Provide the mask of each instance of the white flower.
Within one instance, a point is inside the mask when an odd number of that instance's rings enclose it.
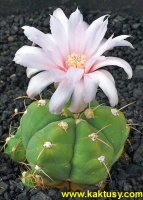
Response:
[[[90,25],[83,21],[83,17],[78,9],[70,15],[69,19],[67,18],[62,10],[58,7],[54,12],[50,19],[51,34],[45,34],[33,27],[25,26],[23,27],[25,35],[33,42],[40,47],[28,46],[24,46],[17,51],[14,60],[15,62],[24,66],[28,67],[27,74],[28,77],[38,72],[40,72],[30,79],[27,93],[30,98],[32,98],[38,94],[49,85],[54,82],[58,82],[59,85],[52,97],[50,101],[49,108],[52,113],[59,114],[64,106],[69,100],[71,97],[71,104],[68,109],[72,112],[81,112],[87,105],[90,102],[95,98],[98,86],[102,89],[109,99],[111,106],[115,106],[118,102],[118,97],[115,85],[114,79],[111,74],[107,71],[99,68],[110,65],[116,65],[119,67],[123,68],[128,75],[128,79],[132,77],[132,70],[129,64],[123,59],[115,57],[107,57],[103,56],[103,53],[117,46],[129,46],[133,48],[130,42],[124,40],[130,36],[126,35],[123,35],[116,37],[111,36],[108,40],[104,39],[105,34],[107,30],[108,18],[107,14],[97,19]]]

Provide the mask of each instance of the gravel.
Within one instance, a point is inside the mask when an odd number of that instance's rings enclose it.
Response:
[[[143,51],[142,47],[143,43],[143,17],[133,17],[130,15],[122,13],[112,13],[108,11],[110,15],[109,22],[108,31],[106,35],[107,39],[113,33],[116,35],[128,34],[134,36],[128,39],[130,40],[136,49],[131,49],[127,47],[122,47],[116,48],[109,53],[111,55],[123,58],[131,65],[134,71],[134,75],[132,79],[128,80],[125,72],[117,67],[108,67],[109,70],[115,78],[119,97],[119,103],[117,107],[121,108],[127,104],[134,103],[123,109],[129,123],[139,125],[131,125],[131,129],[129,137],[126,143],[124,152],[118,162],[113,166],[111,171],[112,181],[108,180],[105,189],[107,191],[143,191],[143,137],[142,133],[143,105],[143,57]],[[21,115],[19,114],[12,118],[13,114],[17,111],[21,112],[25,110],[25,106],[29,104],[32,101],[28,99],[16,99],[17,97],[26,95],[26,91],[29,81],[26,76],[24,67],[17,65],[12,61],[15,53],[22,45],[31,45],[31,42],[25,37],[21,28],[24,25],[33,26],[46,33],[50,31],[49,26],[49,16],[56,7],[49,7],[42,11],[31,13],[26,13],[23,15],[11,15],[4,18],[0,17],[0,114],[1,118],[0,123],[0,149],[2,149],[5,140],[11,132],[14,132],[19,125],[19,122]],[[21,169],[19,165],[11,160],[8,155],[7,155],[2,152],[0,156],[0,200],[56,200],[65,199],[61,197],[61,191],[67,191],[66,187],[62,190],[54,189],[47,189],[43,191],[40,188],[32,190],[22,184],[20,179]],[[83,10],[81,9],[84,15],[84,20],[90,23],[96,18],[108,12],[98,11],[100,10]],[[108,99],[100,89],[96,97],[100,103],[105,103],[109,105]],[[51,92],[54,91],[52,86],[49,86],[42,94],[43,98],[48,98],[51,96]],[[62,8],[68,16],[77,8],[74,6],[69,8],[63,6]],[[97,191],[97,187],[93,186],[89,188],[92,191]],[[70,197],[69,200],[73,200]]]

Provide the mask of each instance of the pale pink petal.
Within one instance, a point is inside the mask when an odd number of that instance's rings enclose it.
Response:
[[[97,79],[93,76],[95,75],[91,73],[87,74],[85,74],[84,77],[84,100],[86,103],[90,103],[94,98],[95,100],[95,98],[99,84],[99,79]],[[112,75],[106,70],[98,70],[104,73],[112,82],[115,86],[115,81]]]
[[[69,56],[69,47],[67,35],[62,23],[61,22],[60,20],[53,16],[51,16],[50,21],[50,26],[52,34],[52,35],[54,39],[55,40],[60,52],[61,52],[64,59],[67,58],[68,54]]]
[[[56,46],[56,44],[54,40],[52,35],[50,34],[45,34],[37,29],[33,27],[27,26],[23,26],[22,28],[24,29],[24,33],[28,38],[30,40],[36,44],[37,44],[44,49],[46,48],[46,50],[51,51],[51,50],[55,50]],[[44,39],[42,41],[42,45],[40,39],[40,38]]]
[[[45,53],[41,48],[29,46],[24,46],[18,50],[15,55],[15,58],[12,60],[14,61],[18,64],[20,64],[26,67],[32,68],[40,70],[48,70],[52,68],[57,68],[57,66],[55,66],[55,65],[51,60]]]
[[[104,37],[107,30],[108,21],[108,17],[103,23],[101,27],[99,29],[96,34],[96,37],[94,39],[93,44],[89,53],[90,55],[90,52],[92,56],[96,50],[97,50],[100,45],[100,44],[103,40]]]
[[[75,37],[74,40],[74,44],[73,49],[74,47],[74,52],[82,54],[84,49],[85,41],[85,35],[86,31],[85,28],[85,24],[83,22],[79,22],[79,23],[76,28],[75,30],[74,37]]]
[[[30,41],[31,41],[40,46],[40,44],[37,38],[37,34],[38,35],[44,36],[45,34],[37,29],[33,27],[27,26],[23,26],[22,29],[24,29],[24,33]]]
[[[96,61],[101,61],[105,59],[105,56],[94,56],[92,57],[86,61],[85,66],[85,73],[88,73],[93,65]]]
[[[69,100],[76,84],[76,83],[80,81],[83,75],[84,71],[85,70],[74,68],[69,68],[64,79],[61,81],[58,87],[55,92],[51,98],[51,100],[49,106],[50,112],[54,113],[55,114],[59,114],[63,108],[64,106]]]
[[[42,35],[38,35],[36,36],[38,41],[39,41],[40,45],[44,51],[49,53],[51,51],[57,51],[58,49],[55,41],[52,35],[50,34],[46,34]]]
[[[106,38],[103,38],[98,47],[98,48],[104,44],[107,40]]]
[[[80,80],[76,85],[74,89],[71,101],[71,104],[68,109],[72,112],[75,113],[81,112],[82,111],[87,107],[87,103],[84,102],[83,89],[83,80]]]
[[[118,36],[112,39],[112,43],[111,41],[110,46],[109,48],[113,48],[117,46],[128,46],[134,49],[133,45],[128,41],[126,40],[125,39],[132,36],[128,35],[120,35],[122,36]]]
[[[37,55],[40,54],[40,56],[46,55],[45,56],[47,55],[45,53],[41,48],[37,47],[24,45],[24,46],[19,49],[16,53],[16,55],[27,54],[29,53],[34,55],[37,54]]]
[[[103,54],[105,51],[113,49],[114,47],[121,46],[128,46],[132,48],[134,48],[131,43],[125,40],[127,38],[131,36],[127,35],[124,35],[118,36],[114,38],[113,39],[114,34],[107,40],[105,40],[107,41],[102,44],[104,45],[100,45],[100,47],[95,54],[95,56],[99,56]]]
[[[73,25],[73,27],[76,27],[79,22],[83,21],[83,16],[79,10],[78,7],[75,12],[74,12],[70,15],[69,20],[70,25]]]
[[[60,113],[65,105],[69,100],[71,96],[74,89],[74,84],[70,84],[70,83],[66,78],[61,82],[60,83],[58,87],[52,96],[49,104],[49,111],[52,113],[56,114],[60,114]]]
[[[57,69],[53,69],[51,70],[50,71],[51,77],[55,78],[54,79],[54,82],[59,82],[63,80],[66,76],[66,72],[62,71],[64,70]]]
[[[92,71],[94,71],[102,67],[111,65],[115,65],[119,67],[123,68],[128,75],[129,80],[132,76],[132,72],[133,74],[131,66],[124,60],[120,58],[114,57],[106,57],[103,61],[99,61],[96,63],[95,64],[93,68],[92,67]]]
[[[29,78],[36,73],[42,71],[38,69],[28,68],[26,70],[27,77]]]
[[[92,56],[92,55],[97,49],[100,44],[101,40],[102,41],[107,30],[108,18],[104,21],[104,20],[107,15],[106,15],[104,16],[103,16],[94,21],[88,28],[86,32],[86,42],[85,51],[84,49],[85,54],[89,57]]]
[[[47,52],[47,56],[51,57],[50,58],[56,65],[61,67],[64,68],[64,63],[62,55],[56,43],[56,42],[51,34],[39,34],[39,36],[37,32],[35,32],[34,33],[39,45],[40,45],[41,48],[42,46],[43,52],[44,50],[46,54]],[[56,56],[56,60],[55,58]],[[37,36],[36,34],[37,33]]]
[[[96,81],[98,81],[99,85],[100,89],[101,88],[108,98],[111,106],[115,106],[118,102],[118,98],[117,91],[114,84],[110,78],[108,77],[110,76],[107,76],[104,70],[100,70],[96,71],[92,73],[91,74],[95,80]]]
[[[86,30],[87,30],[89,26],[89,24],[84,21],[83,22],[85,31]]]
[[[63,67],[63,63],[61,54],[58,48],[57,47],[57,46],[54,39],[53,40],[53,36],[50,34],[45,34],[37,29],[33,27],[25,26],[21,28],[25,29],[24,30],[25,35],[27,36],[29,40],[30,40],[36,44],[37,44],[41,47],[42,47],[43,50],[49,54],[52,54],[51,58],[54,63],[59,66],[62,67]],[[55,58],[56,56],[56,60]],[[49,53],[50,52],[52,53]]]
[[[46,87],[52,83],[53,83],[53,76],[52,78],[49,72],[44,72],[46,71],[42,72],[41,72],[36,75],[33,77],[31,79],[29,83],[29,85],[27,91],[27,95],[31,98],[33,99],[36,95],[40,94]]]
[[[52,40],[55,44],[55,41],[52,35],[53,34],[48,33],[45,35],[47,35],[50,40],[51,38],[51,42]]]
[[[72,67],[70,67],[67,72],[66,75],[66,77],[69,82],[69,83],[74,84],[76,84],[78,81],[82,79],[84,73],[84,69],[80,69]]]
[[[79,10],[77,8],[76,11],[71,14],[69,19],[68,26],[69,43],[70,45],[70,52],[72,53],[74,53],[72,52],[77,53],[79,52],[75,52],[75,45],[76,41],[81,38],[76,38],[75,33],[78,28],[78,25],[81,23],[83,23],[84,29],[85,31],[85,24],[83,22],[83,16]]]
[[[102,24],[104,20],[107,15],[105,15],[95,20],[89,25],[87,30],[86,33],[86,40],[88,40],[86,41],[91,40],[91,36],[93,40],[94,39],[93,34],[93,32],[95,36],[95,32],[99,29]]]
[[[55,64],[56,65],[62,68],[64,68],[64,61],[63,57],[56,44],[54,40],[49,38],[53,38],[51,36],[47,35],[46,35],[43,37],[39,35],[40,36],[37,36],[38,39],[41,45],[43,50],[47,53],[47,56],[48,54],[50,58]]]
[[[104,42],[101,43],[103,44],[100,44],[99,48],[97,50],[94,54],[94,56],[100,56],[108,49],[109,51],[109,48],[108,48],[111,42],[112,42],[112,39],[114,35],[113,33],[110,37],[111,38],[109,38]]]
[[[105,72],[104,73],[105,75],[109,77],[109,78],[115,86],[115,82],[114,78],[111,73],[106,70],[103,69],[99,71]]]
[[[94,58],[96,54],[94,53],[98,51],[98,49],[100,49],[100,47],[108,40],[105,38],[103,38],[100,43],[97,50],[93,53]],[[96,57],[98,57],[97,55]],[[100,54],[100,56],[101,56],[101,55]]]
[[[97,89],[99,84],[99,80],[98,79],[96,80],[92,74],[93,73],[88,73],[90,74],[85,74],[84,77],[84,100],[86,103],[90,103],[94,98],[95,100],[96,92],[97,94]]]
[[[53,13],[53,16],[57,18],[62,24],[66,32],[67,35],[68,29],[68,19],[61,8],[56,9]]]

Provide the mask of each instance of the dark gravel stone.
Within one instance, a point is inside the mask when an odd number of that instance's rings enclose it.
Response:
[[[133,79],[136,81],[143,81],[143,65],[137,65],[134,71]]]
[[[133,96],[137,98],[141,98],[143,94],[143,92],[142,87],[138,87],[134,89],[133,92]]]
[[[17,198],[17,200],[29,200],[29,198],[27,196],[27,192],[23,192],[23,193],[18,195]]]
[[[1,21],[0,22],[0,26],[2,27],[6,25],[7,24],[5,20]]]
[[[141,23],[135,23],[131,25],[132,29],[138,29],[141,25]]]
[[[143,138],[142,140],[139,147],[137,148],[133,156],[133,160],[134,162],[139,164],[139,165],[143,167]]]
[[[30,200],[53,200],[51,198],[42,192],[38,192],[35,196],[31,197]]]
[[[83,192],[87,192],[87,190],[91,191],[92,192],[98,191],[98,187],[96,186],[92,186],[88,187],[88,188],[83,190]]]
[[[19,21],[19,25],[22,26],[24,25],[25,21],[24,17],[21,17]]]
[[[5,200],[5,198],[1,197],[0,196],[0,200]]]
[[[8,189],[8,185],[2,181],[1,183],[0,181],[0,195],[1,195]]]
[[[143,173],[143,167],[140,166],[135,164],[130,164],[127,168],[126,173],[130,175],[130,176],[141,176]],[[140,178],[140,180],[142,180],[141,177]]]
[[[48,26],[49,25],[50,17],[49,17],[45,18],[45,19],[43,23],[44,26]]]
[[[10,196],[7,191],[5,194],[4,192],[4,196],[5,200],[9,200],[10,198]]]
[[[50,189],[48,193],[49,197],[52,197],[50,198],[55,199],[57,194],[57,191],[53,189]]]

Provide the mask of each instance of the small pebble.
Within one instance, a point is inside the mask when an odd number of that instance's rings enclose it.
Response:
[[[13,36],[9,36],[8,38],[8,42],[14,42],[14,37]]]

